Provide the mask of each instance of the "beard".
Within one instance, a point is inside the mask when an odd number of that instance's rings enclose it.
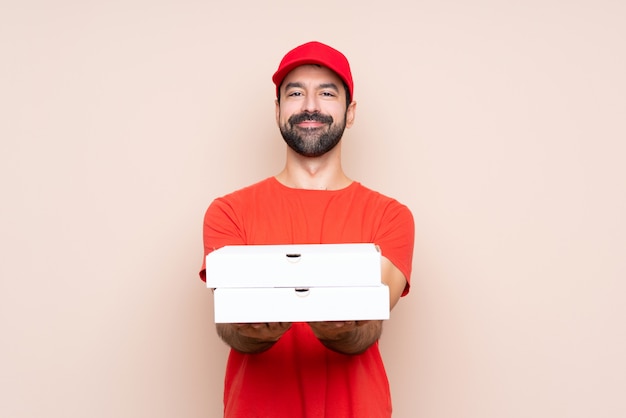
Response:
[[[340,141],[344,132],[346,123],[346,114],[341,123],[335,124],[332,116],[319,113],[302,112],[291,116],[286,123],[280,125],[280,131],[283,138],[289,147],[300,155],[307,157],[318,157],[332,150]],[[297,124],[304,121],[315,121],[323,123],[328,127],[310,128],[299,128]]]

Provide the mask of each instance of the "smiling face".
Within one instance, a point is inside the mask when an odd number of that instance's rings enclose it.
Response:
[[[340,78],[332,71],[325,67],[313,65],[303,65],[290,72],[283,81],[280,90],[280,99],[276,104],[276,115],[278,126],[285,141],[291,149],[303,156],[310,157],[318,157],[325,154],[331,150],[339,143],[345,129],[352,125],[354,118],[355,103],[350,103],[346,109],[346,91]]]

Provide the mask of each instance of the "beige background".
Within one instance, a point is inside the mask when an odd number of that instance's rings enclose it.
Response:
[[[0,7],[0,250],[0,417],[219,417],[226,350],[213,331],[211,296],[196,276],[202,258],[201,227],[204,210],[213,198],[273,174],[282,167],[283,143],[274,124],[272,72],[287,49],[313,39],[332,44],[347,54],[353,66],[358,109],[356,125],[344,138],[345,167],[352,177],[407,204],[415,214],[417,233],[412,293],[395,308],[381,342],[394,394],[395,418],[626,417],[626,309],[623,302],[626,289],[626,170],[623,162],[626,151],[626,3],[618,0],[418,1],[219,2],[182,0],[72,1],[2,0]]]

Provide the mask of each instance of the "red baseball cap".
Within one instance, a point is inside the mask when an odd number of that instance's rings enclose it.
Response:
[[[339,51],[329,46],[319,42],[314,41],[306,43],[295,48],[288,52],[283,58],[277,70],[271,78],[276,86],[277,98],[280,94],[279,89],[284,79],[290,71],[301,65],[310,64],[317,64],[328,68],[335,72],[343,81],[348,87],[350,98],[353,98],[353,81],[349,63],[346,57]]]

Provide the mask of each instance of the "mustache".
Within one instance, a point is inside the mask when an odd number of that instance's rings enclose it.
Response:
[[[300,123],[306,121],[314,121],[327,124],[332,124],[334,120],[331,115],[326,115],[316,112],[305,112],[307,111],[301,113],[293,115],[288,119],[289,124],[292,125]]]

